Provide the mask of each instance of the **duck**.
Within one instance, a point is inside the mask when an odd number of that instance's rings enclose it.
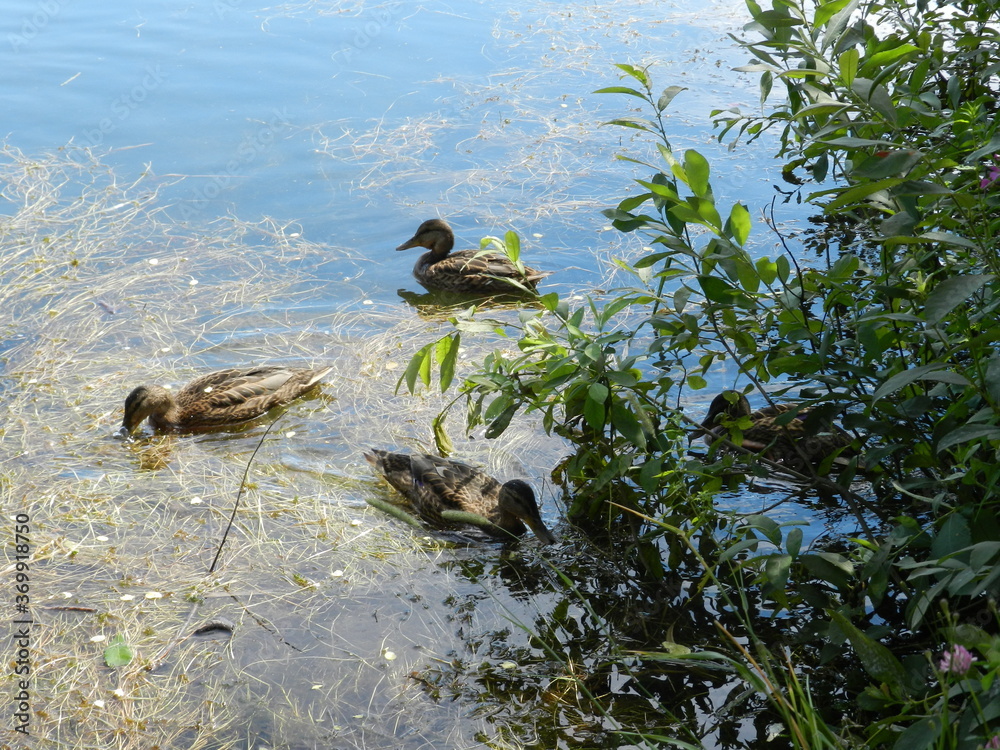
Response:
[[[722,437],[732,439],[729,425],[742,436],[742,442],[733,440],[743,448],[760,454],[773,461],[783,463],[798,471],[822,463],[829,458],[852,454],[853,437],[834,425],[826,425],[824,431],[816,432],[807,421],[810,409],[794,402],[773,404],[753,412],[746,396],[736,390],[726,390],[714,398],[700,427],[692,436],[703,434],[710,445]],[[780,418],[790,412],[796,412],[791,416]]]
[[[513,294],[534,289],[538,282],[549,274],[513,262],[504,255],[476,250],[465,250],[452,253],[455,242],[454,234],[450,226],[442,219],[432,219],[423,222],[411,238],[397,247],[397,251],[420,247],[430,250],[420,256],[413,269],[413,276],[426,288],[434,290],[466,292],[480,294]]]
[[[118,433],[124,437],[130,436],[147,417],[154,429],[160,431],[186,432],[237,424],[257,417],[276,407],[289,403],[315,387],[333,368],[305,369],[280,366],[262,366],[250,368],[221,370],[204,375],[187,384],[175,394],[160,386],[137,386],[125,399],[123,423]]]
[[[524,480],[514,479],[502,484],[491,476],[465,463],[429,454],[408,454],[372,449],[363,455],[392,487],[405,497],[424,520],[439,527],[463,523],[474,523],[493,537],[520,537],[528,527],[543,544],[553,544],[557,539],[542,521],[533,489]],[[462,514],[480,518],[469,519]]]

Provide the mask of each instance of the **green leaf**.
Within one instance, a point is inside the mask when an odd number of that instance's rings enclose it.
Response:
[[[823,27],[831,18],[853,2],[855,0],[829,0],[828,2],[818,3],[814,15],[813,25],[817,28]]]
[[[655,253],[644,256],[634,263],[633,267],[638,270],[644,269],[657,264],[663,259],[672,257],[675,254],[672,252],[665,252],[661,253]]]
[[[713,201],[709,198],[691,198],[690,200],[695,203],[699,223],[706,225],[713,230],[713,232],[720,233],[722,228],[722,221]]]
[[[920,235],[919,239],[931,242],[939,242],[947,244],[972,250],[978,249],[978,244],[967,238],[946,232],[927,232]]]
[[[633,196],[627,197],[620,202],[617,208],[617,212],[613,209],[609,209],[604,212],[606,216],[611,212],[615,215],[608,218],[613,218],[618,217],[631,211],[640,206],[654,196],[650,193],[643,193]],[[630,219],[633,217],[628,216],[624,216],[625,219]]]
[[[445,457],[452,455],[454,452],[454,447],[449,437],[445,428],[446,413],[442,412],[435,416],[432,422],[432,427],[436,446],[440,454]]]
[[[748,526],[753,529],[760,532],[771,543],[776,546],[780,546],[781,538],[781,532],[780,527],[777,522],[773,519],[767,516],[759,514],[754,514],[749,516],[745,519]]]
[[[699,276],[698,281],[706,298],[710,301],[724,303],[731,303],[740,293],[737,289],[724,280],[714,276]]]
[[[852,83],[851,88],[857,95],[866,100],[873,109],[884,117],[890,124],[895,125],[897,120],[897,113],[895,105],[886,87],[866,78],[858,77]]]
[[[632,65],[627,63],[616,63],[615,66],[631,77],[643,84],[644,86],[648,86],[648,76],[644,69]]]
[[[777,273],[777,278],[784,284],[786,284],[789,278],[791,271],[790,264],[786,256],[782,255],[777,258],[775,262],[775,269]]]
[[[887,381],[877,388],[872,397],[872,403],[918,380],[928,380],[963,385],[969,385],[969,381],[962,375],[947,369],[944,365],[937,363],[908,369],[891,377]]]
[[[432,348],[435,344],[428,344],[416,352],[411,359],[400,381],[405,382],[410,393],[415,393],[417,377],[421,377],[425,385],[429,385],[430,361]]]
[[[876,74],[881,73],[883,68],[892,62],[900,58],[920,51],[918,47],[908,43],[895,45],[891,48],[876,53],[865,59],[864,67],[867,73],[869,71]]]
[[[760,284],[760,279],[757,273],[754,265],[744,258],[738,258],[735,263],[737,275],[740,287],[745,291],[752,294],[758,291]]]
[[[640,130],[656,134],[656,131],[651,121],[640,118],[618,118],[602,123],[602,125],[614,125],[622,127]]]
[[[787,582],[792,560],[791,556],[786,554],[775,554],[767,557],[764,566],[764,575],[769,585],[777,589],[784,589]]]
[[[517,264],[520,258],[520,240],[518,235],[513,230],[508,230],[505,234],[505,253],[510,260],[516,264]]]
[[[851,253],[844,253],[835,261],[829,272],[829,278],[835,282],[842,283],[850,279],[860,266],[860,262],[857,256]]]
[[[833,116],[837,116],[841,113],[850,110],[850,106],[838,101],[824,101],[824,102],[807,106],[795,112],[794,117],[797,120],[804,120],[810,117],[822,116],[826,117]]]
[[[953,512],[945,521],[934,538],[929,554],[933,558],[943,558],[967,547],[971,541],[971,536],[967,520],[961,515]]]
[[[682,313],[687,305],[693,290],[685,286],[683,286],[673,293],[672,300],[674,308],[678,313]],[[1000,367],[1000,361],[998,361],[998,367]]]
[[[896,143],[890,141],[846,136],[832,139],[823,140],[822,143],[835,146],[847,148],[876,147],[896,147]]]
[[[593,92],[599,94],[625,94],[637,97],[637,98],[646,99],[645,94],[632,88],[624,86],[612,86],[599,89]]]
[[[506,430],[518,408],[518,404],[514,403],[507,407],[487,428],[484,433],[486,438],[493,439],[500,436]]]
[[[849,560],[836,553],[819,552],[801,555],[799,561],[806,570],[813,576],[832,585],[841,590],[848,590],[854,581],[853,575],[854,569]]]
[[[769,65],[761,63],[754,63],[732,68],[733,71],[738,72],[751,72],[755,73],[760,72],[765,72],[780,73],[781,69],[772,65]]]
[[[797,557],[801,549],[803,538],[803,532],[801,528],[795,527],[790,530],[786,537],[785,546],[788,553],[793,557]]]
[[[841,54],[839,58],[839,64],[841,78],[847,88],[851,86],[857,74],[860,54],[856,48],[852,47]]]
[[[448,389],[454,378],[454,373],[460,346],[461,334],[457,332],[439,340],[434,348],[440,369],[439,378],[439,384],[442,392]]]
[[[639,474],[638,482],[645,492],[652,493],[656,492],[660,485],[659,477],[662,472],[662,467],[663,461],[662,457],[656,457],[648,460],[643,464]]]
[[[680,199],[676,191],[671,185],[660,182],[636,180],[637,183],[647,188],[656,196],[662,197],[672,202],[678,202]],[[681,169],[678,165],[677,170]]]
[[[987,363],[985,378],[985,385],[992,399],[996,401],[1000,402],[1000,355],[994,355]]]
[[[612,404],[611,417],[611,421],[616,430],[620,433],[636,447],[644,450],[646,447],[646,438],[639,422],[633,414],[620,403],[616,402]]]
[[[877,180],[893,176],[905,175],[925,158],[925,153],[912,149],[898,149],[890,152],[883,156],[874,156],[862,162],[859,166],[852,170],[851,174],[856,178],[865,178],[871,180]]]
[[[992,568],[996,566],[996,557],[1000,549],[1000,541],[979,542],[971,547],[970,566],[973,570],[977,570],[983,567],[988,566]]]
[[[990,440],[1000,440],[1000,427],[985,425],[968,424],[960,427],[944,435],[938,442],[935,451],[940,452],[959,444],[965,443],[984,438]]]
[[[774,76],[772,72],[766,71],[761,74],[759,81],[760,97],[761,104],[763,104],[767,99],[772,89]]]
[[[838,192],[837,197],[828,203],[824,209],[827,214],[845,206],[855,204],[867,197],[880,191],[891,188],[904,182],[903,178],[898,177],[863,183],[854,187]]]
[[[871,638],[861,631],[841,612],[831,610],[830,615],[833,621],[847,637],[858,656],[866,672],[875,679],[884,683],[895,692],[904,694],[905,671],[900,663],[888,648]]]
[[[659,112],[663,112],[669,105],[672,100],[682,91],[686,90],[688,88],[674,85],[666,88],[662,93],[657,102],[656,107]]]
[[[882,238],[899,237],[904,237],[908,238],[912,235],[914,226],[916,225],[916,219],[904,210],[891,216],[880,223],[878,229]]]
[[[731,235],[736,242],[741,246],[745,244],[749,235],[752,224],[750,214],[746,207],[740,203],[736,203],[732,207],[727,226]]]
[[[832,17],[825,19],[823,15],[818,18],[824,18],[823,25],[825,29],[821,39],[820,49],[825,50],[833,48],[833,50],[841,49],[845,46],[843,42],[845,37],[851,38],[845,32],[848,23],[854,19],[854,12],[860,3],[860,0],[851,0],[845,4],[835,0],[833,3],[824,3],[822,7],[834,6],[830,9],[835,11]],[[820,27],[817,21],[817,29]]]
[[[768,10],[754,16],[755,21],[771,30],[788,27],[802,25],[803,21],[799,19],[789,16],[785,10]]]
[[[687,183],[695,195],[700,198],[705,198],[709,192],[709,181],[710,169],[708,160],[695,150],[689,150],[685,152],[684,171],[687,177]]]
[[[778,273],[777,264],[773,261],[765,257],[760,257],[755,264],[758,275],[763,283],[768,286],[774,283]]]
[[[925,304],[924,315],[927,322],[933,325],[939,323],[948,313],[975,293],[984,285],[995,277],[991,274],[952,276],[939,283],[929,295]]]
[[[120,667],[128,665],[134,657],[132,650],[125,642],[123,637],[119,635],[114,637],[104,652],[104,658],[105,664],[109,667]]]
[[[539,297],[538,301],[544,308],[550,312],[555,312],[560,304],[560,298],[558,293],[552,292],[553,293],[548,293]]]
[[[503,412],[508,409],[513,402],[511,396],[501,393],[490,402],[483,415],[484,421],[489,422],[497,418]]]
[[[938,715],[917,720],[898,735],[898,738],[893,746],[893,750],[924,750],[941,746],[940,739],[944,726]]]
[[[588,387],[587,394],[583,409],[585,418],[588,424],[595,430],[603,430],[605,424],[606,402],[610,392],[607,386],[601,383],[593,383]]]

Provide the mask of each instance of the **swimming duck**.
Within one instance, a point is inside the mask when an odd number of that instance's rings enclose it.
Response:
[[[313,369],[299,369],[280,366],[265,366],[245,369],[230,369],[214,372],[198,378],[186,385],[175,394],[160,386],[139,386],[130,393],[125,401],[123,422],[119,434],[128,436],[148,417],[154,429],[166,431],[190,431],[239,423],[258,417],[273,408],[290,402],[314,387],[333,368]]]
[[[715,397],[701,426],[694,434],[704,434],[709,445],[721,437],[729,437],[728,423],[734,423],[734,430],[742,434],[742,442],[735,441],[745,449],[759,453],[772,460],[788,464],[792,468],[804,469],[807,464],[819,464],[830,456],[850,455],[851,435],[831,424],[822,432],[810,430],[805,419],[811,411],[795,403],[775,404],[753,412],[744,394],[729,389]],[[779,418],[791,411],[797,412],[794,416]]]
[[[462,521],[461,514],[472,514],[486,519],[494,527],[484,526],[484,530],[495,536],[519,536],[525,532],[525,523],[544,544],[554,543],[556,539],[542,521],[533,491],[523,480],[511,480],[501,485],[496,479],[464,463],[428,454],[403,454],[374,449],[364,454],[367,461],[384,476],[388,483],[408,499],[415,509],[426,521],[439,526]]]
[[[452,230],[444,220],[432,219],[422,223],[414,236],[397,247],[397,251],[418,247],[428,248],[429,252],[422,254],[413,268],[413,276],[428,289],[486,294],[516,294],[525,288],[533,289],[538,281],[549,274],[524,266],[519,268],[505,255],[474,250],[467,250],[451,253],[455,240]]]

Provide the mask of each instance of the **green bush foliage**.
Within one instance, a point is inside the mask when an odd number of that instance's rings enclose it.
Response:
[[[814,732],[824,746],[976,748],[986,746],[1000,729],[996,597],[1000,589],[1000,242],[1000,137],[996,103],[1000,84],[1000,11],[994,2],[889,2],[775,0],[769,9],[747,0],[754,40],[740,43],[755,59],[741,70],[758,73],[764,114],[713,113],[732,148],[774,130],[794,198],[815,204],[832,225],[846,228],[811,262],[792,248],[771,258],[754,252],[751,213],[745,204],[718,205],[709,162],[698,151],[675,152],[668,139],[667,114],[680,86],[656,93],[647,70],[619,64],[622,82],[601,91],[640,99],[650,116],[615,119],[612,124],[648,135],[656,159],[626,158],[646,170],[639,191],[604,212],[620,232],[641,234],[651,251],[623,267],[632,284],[575,308],[551,293],[512,323],[466,316],[453,321],[462,333],[491,330],[516,341],[517,356],[494,353],[461,386],[470,425],[485,424],[487,437],[499,437],[515,416],[539,414],[545,429],[566,438],[573,452],[555,472],[569,499],[570,519],[587,529],[626,527],[633,533],[640,565],[653,579],[691,564],[710,576],[745,612],[745,633],[766,654],[755,604],[797,617],[796,641],[816,649],[812,670],[827,662],[842,670],[856,657],[850,721]],[[735,456],[719,452],[700,462],[687,454],[691,423],[677,407],[689,390],[702,390],[719,362],[739,374],[737,386],[769,400],[790,392],[816,412],[839,422],[854,438],[853,455],[832,456],[798,478],[847,502],[865,534],[803,548],[801,530],[781,527],[764,514],[721,525],[709,503]],[[794,746],[813,746],[795,723],[817,703],[793,671],[769,670],[767,658],[751,684],[765,674]],[[411,390],[419,377],[429,384],[433,359],[441,362],[441,386],[451,384],[460,332],[422,349],[406,374]],[[941,663],[938,654],[961,647],[974,659],[963,671]],[[750,471],[773,471],[764,458],[756,458]],[[760,598],[743,595],[749,581]]]

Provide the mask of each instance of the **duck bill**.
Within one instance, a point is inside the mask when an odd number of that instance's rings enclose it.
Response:
[[[553,533],[547,528],[541,520],[532,520],[524,519],[525,522],[538,539],[544,544],[555,544],[557,540]]]
[[[397,246],[396,251],[401,251],[421,246],[416,236],[401,244]]]

